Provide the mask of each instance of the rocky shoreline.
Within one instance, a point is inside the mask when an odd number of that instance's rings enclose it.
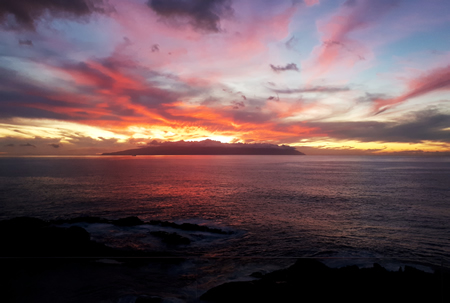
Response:
[[[80,217],[64,220],[55,220],[47,221],[35,218],[25,217],[20,217],[12,219],[0,221],[0,236],[3,242],[3,246],[0,252],[0,257],[113,257],[160,256],[170,256],[169,252],[158,253],[144,252],[137,250],[124,250],[114,249],[103,244],[92,241],[90,235],[84,228],[77,226],[71,226],[67,228],[58,226],[65,224],[86,223],[105,223],[123,227],[139,226],[144,224],[172,228],[185,231],[198,231],[216,234],[229,234],[229,232],[220,229],[189,223],[178,224],[173,222],[154,220],[147,222],[142,221],[137,217],[128,217],[115,220],[110,220],[97,217]],[[149,232],[154,236],[171,245],[186,245],[190,243],[190,240],[174,232],[170,233],[163,231]]]
[[[117,226],[137,226],[145,224],[182,230],[226,234],[230,233],[220,229],[188,223],[178,224],[173,222],[154,220],[145,222],[136,217],[130,217],[114,220],[92,217],[83,217],[64,220],[45,221],[37,218],[24,217],[0,221],[0,236],[2,240],[0,251],[2,271],[0,282],[4,289],[3,294],[7,302],[103,302],[107,303],[162,302],[289,302],[307,301],[322,302],[343,300],[350,302],[450,302],[450,274],[448,269],[436,268],[434,273],[425,272],[409,266],[400,267],[398,271],[389,271],[376,263],[370,268],[359,268],[354,265],[333,269],[314,259],[299,259],[290,267],[268,273],[255,272],[245,281],[228,282],[198,293],[193,291],[198,276],[179,271],[186,259],[173,255],[170,251],[156,252],[114,248],[91,240],[90,234],[80,226],[60,227],[66,224],[87,223],[105,223]],[[168,245],[190,245],[189,239],[176,233],[161,230],[149,232]],[[183,294],[179,289],[188,289]]]
[[[312,302],[409,302],[447,302],[450,298],[450,276],[448,271],[436,271],[430,274],[407,265],[396,272],[389,271],[375,262],[372,268],[359,268],[355,266],[348,266],[340,268],[330,268],[315,259],[299,259],[290,267],[263,275],[257,272],[253,274],[259,280],[251,281],[231,282],[220,285],[209,290],[199,298],[203,301],[218,303],[233,302],[299,302],[303,301]]]

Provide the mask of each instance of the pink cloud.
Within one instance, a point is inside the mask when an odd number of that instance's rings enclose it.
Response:
[[[374,109],[376,114],[383,112],[395,105],[402,103],[410,99],[424,95],[432,92],[446,90],[450,90],[450,64],[447,67],[435,69],[427,73],[422,76],[414,78],[408,81],[407,85],[408,89],[405,93],[397,97],[388,99],[381,99],[375,100],[375,105]]]
[[[358,1],[346,1],[336,14],[335,14],[324,23],[318,25],[319,30],[322,34],[321,40],[321,44],[313,49],[313,58],[306,64],[313,79],[321,76],[337,68],[343,68],[347,69],[352,68],[359,62],[367,60],[373,57],[371,49],[360,41],[353,38],[352,34],[356,33],[374,26],[379,19],[390,10],[395,7],[395,1],[377,1],[362,0]]]
[[[319,4],[321,2],[318,0],[304,0],[304,1],[307,6],[311,6]]]
[[[111,16],[121,25],[122,32],[118,34],[128,38],[130,42],[116,50],[122,57],[131,57],[142,66],[155,70],[174,74],[183,79],[189,79],[195,82],[194,78],[212,79],[216,82],[228,79],[237,75],[244,77],[261,74],[271,62],[268,50],[271,43],[283,40],[289,35],[289,25],[298,8],[290,3],[280,3],[274,4],[272,9],[262,12],[254,9],[254,5],[246,2],[233,2],[234,17],[220,19],[220,31],[206,33],[198,32],[190,26],[178,26],[166,22],[145,4],[112,0],[117,11],[126,11],[128,15],[115,14]],[[152,52],[152,47],[157,43],[159,51]],[[261,62],[268,62],[262,66]]]

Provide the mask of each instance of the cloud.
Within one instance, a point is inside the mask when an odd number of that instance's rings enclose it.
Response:
[[[425,141],[450,142],[450,115],[441,113],[435,109],[431,109],[415,112],[406,120],[398,122],[379,122],[375,121],[355,122],[329,122],[307,123],[308,126],[318,127],[330,137],[335,139],[344,140],[356,140],[362,142],[410,142],[419,143]]]
[[[446,90],[450,90],[450,65],[442,68],[436,69],[430,71],[426,74],[412,79],[408,81],[408,90],[403,94],[397,97],[393,98],[382,98],[374,100],[374,105],[375,115],[379,114],[385,111],[393,106],[404,102],[410,99],[418,97],[436,91]]]
[[[232,101],[233,109],[237,109],[244,108],[245,106],[245,105],[243,101]]]
[[[321,2],[318,0],[304,0],[304,1],[307,6],[311,6],[319,4]]]
[[[20,144],[20,146],[25,147],[31,147],[36,148],[36,146],[29,143],[25,143],[27,144]]]
[[[126,142],[118,144],[118,139],[110,139],[102,140],[84,136],[79,133],[75,133],[65,132],[64,136],[60,138],[41,137],[37,136],[33,138],[7,137],[0,137],[0,153],[13,154],[36,155],[63,154],[92,154],[101,153],[107,151],[113,151],[119,147],[116,146],[121,146],[121,148],[132,148],[136,146],[135,144],[130,144]],[[64,144],[64,149],[61,148],[62,144],[58,141],[63,139],[67,141]],[[15,146],[21,148],[12,148]]]
[[[18,29],[35,30],[36,24],[37,21],[43,18],[48,14],[53,17],[76,18],[85,17],[95,12],[105,12],[105,8],[101,0],[47,0],[43,1],[39,0],[2,0],[0,3],[0,23],[5,27],[9,29]],[[11,22],[12,20],[8,16],[13,16],[15,22]]]
[[[159,52],[159,45],[157,44],[153,44],[151,48],[151,52]]]
[[[296,64],[295,63],[291,63],[284,66],[275,66],[271,64],[270,65],[270,66],[274,72],[281,72],[291,70],[296,71],[298,72],[299,70]]]
[[[299,42],[299,39],[294,36],[292,36],[285,44],[287,49],[291,50],[295,50],[293,51],[297,50],[295,49],[295,45]]]
[[[336,93],[341,92],[348,91],[351,89],[347,87],[327,86],[315,86],[313,87],[306,88],[292,89],[272,89],[274,92],[282,94],[287,94],[306,93]]]
[[[32,46],[33,46],[33,42],[30,40],[19,40],[19,45]]]
[[[217,32],[221,31],[220,22],[220,18],[231,16],[233,13],[230,0],[206,0],[208,1],[200,0],[148,0],[147,5],[160,16],[170,21],[182,22],[184,19],[188,19],[188,22],[194,29],[206,32]]]
[[[314,77],[320,76],[331,70],[339,65],[345,66],[348,68],[353,66],[358,62],[367,58],[372,53],[362,43],[350,37],[355,32],[369,28],[375,25],[378,20],[388,12],[397,6],[398,0],[379,0],[375,1],[367,0],[354,0],[344,2],[339,11],[324,23],[319,25],[319,31],[322,32],[322,42],[320,46],[316,47],[313,53],[314,58],[308,65],[313,71]]]
[[[376,155],[384,149],[362,149],[354,148],[346,146],[337,147],[319,146],[320,147],[313,146],[303,145],[296,148],[307,155],[372,155]]]

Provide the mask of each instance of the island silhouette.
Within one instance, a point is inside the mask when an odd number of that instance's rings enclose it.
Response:
[[[187,141],[165,142],[159,142],[155,140],[143,147],[115,152],[104,153],[101,155],[187,155],[303,155],[305,154],[288,145],[279,145],[264,143],[223,143],[213,140],[207,139],[202,141]]]

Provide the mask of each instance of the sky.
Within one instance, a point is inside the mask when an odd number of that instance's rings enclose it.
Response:
[[[146,146],[153,141],[198,141],[209,139],[227,143],[265,143],[290,145],[307,154],[338,155],[383,155],[387,154],[450,155],[450,1],[444,0],[102,0],[1,0],[0,5],[0,155],[38,154],[45,155],[96,154]]]

